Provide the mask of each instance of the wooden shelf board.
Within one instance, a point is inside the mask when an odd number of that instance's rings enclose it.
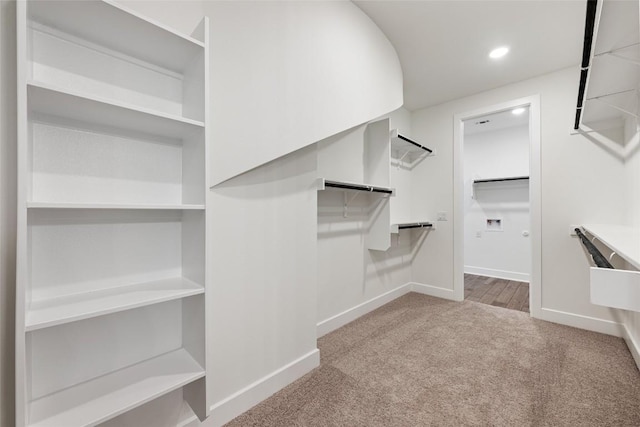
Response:
[[[39,82],[30,81],[27,86],[29,110],[33,112],[103,126],[112,127],[147,134],[177,139],[183,139],[198,130],[203,129],[204,123],[186,118],[121,103],[79,92],[59,88]]]
[[[31,421],[28,425],[32,427],[58,426],[73,427],[93,426],[99,424],[203,377],[205,373],[203,369],[185,349],[179,349],[52,394],[31,402],[30,416]]]
[[[640,229],[627,226],[603,224],[587,224],[582,226],[587,232],[599,240],[636,268],[640,270]]]
[[[205,210],[205,205],[195,204],[178,204],[174,205],[168,204],[111,204],[89,203],[48,202],[27,202],[27,208],[32,209],[110,209],[133,210]]]
[[[179,33],[167,26],[146,18],[127,8],[110,1],[83,1],[79,2],[59,1],[37,1],[29,4],[28,9],[30,19],[108,48],[176,72],[183,72],[193,59],[204,50],[203,42]]]
[[[187,279],[179,277],[119,287],[55,298],[32,301],[27,311],[25,328],[27,332],[99,316],[187,297],[204,293],[203,287]]]

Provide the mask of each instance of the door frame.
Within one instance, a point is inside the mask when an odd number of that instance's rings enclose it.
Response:
[[[520,107],[529,107],[529,162],[530,170],[529,189],[530,211],[531,264],[530,283],[530,315],[537,318],[541,316],[542,299],[541,290],[542,286],[541,221],[541,187],[540,94],[516,99],[497,104],[486,106],[475,110],[454,115],[454,168],[453,173],[454,187],[453,191],[454,203],[453,245],[454,293],[454,298],[459,301],[464,300],[464,155],[464,121],[491,114],[505,111]]]

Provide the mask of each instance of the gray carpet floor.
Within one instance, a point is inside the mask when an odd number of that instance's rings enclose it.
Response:
[[[525,313],[468,301],[456,302],[410,293],[320,339],[321,366],[229,423],[228,426],[568,426],[640,426],[640,375],[622,339],[532,319]]]

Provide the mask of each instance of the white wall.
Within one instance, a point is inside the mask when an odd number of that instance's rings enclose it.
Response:
[[[212,225],[215,242],[208,257],[213,274],[213,318],[209,330],[211,354],[208,371],[211,396],[215,406],[254,382],[262,380],[284,366],[316,350],[316,337],[315,330],[317,261],[316,256],[316,158],[315,147],[309,147],[221,184],[212,190]],[[212,416],[220,415],[214,410]]]
[[[15,31],[15,2],[2,0],[0,4],[0,397],[0,425],[9,426],[14,424],[14,384],[15,294],[15,258],[16,214],[16,108]]]
[[[211,19],[213,153],[212,160],[212,185],[308,145],[387,113],[402,106],[402,73],[395,50],[377,26],[352,2],[288,2],[235,1],[231,2],[205,2],[205,12]]]
[[[542,282],[542,312],[548,318],[579,322],[588,327],[608,329],[616,318],[613,310],[592,305],[589,300],[589,277],[588,262],[578,241],[569,236],[568,225],[588,222],[622,223],[626,219],[624,186],[625,175],[621,160],[590,139],[580,135],[571,135],[579,74],[579,70],[574,67],[444,104],[414,112],[412,116],[412,131],[414,136],[434,145],[438,150],[438,161],[419,169],[417,179],[425,185],[413,189],[414,211],[433,217],[437,211],[448,212],[449,222],[438,222],[438,231],[430,236],[430,244],[424,245],[417,257],[413,269],[414,280],[447,289],[453,289],[453,224],[452,220],[453,198],[453,115],[540,93],[541,100]]]
[[[626,220],[627,224],[640,229],[640,131],[636,120],[628,119],[625,124],[625,147],[629,154],[625,160],[627,206],[626,210],[628,214]],[[636,362],[640,369],[640,313],[628,311],[622,313],[624,323],[629,335],[628,342],[631,348],[635,350]]]
[[[320,325],[335,316],[378,297],[411,281],[412,240],[410,231],[391,237],[391,248],[385,252],[367,249],[367,236],[372,217],[372,210],[381,200],[380,196],[359,195],[350,203],[347,217],[343,217],[344,193],[340,191],[323,191],[318,193],[318,235],[317,321]],[[321,141],[318,145],[318,175],[329,179],[363,183],[364,161],[363,129],[354,129],[336,137]],[[402,205],[407,205],[410,200],[410,171],[393,167],[390,171],[390,186],[396,188],[397,197],[391,197],[392,218],[402,214]],[[409,111],[400,109],[388,116],[390,128],[399,128],[410,134]],[[326,327],[319,327],[319,331],[326,332]],[[353,197],[354,193],[349,193],[347,197]]]
[[[515,280],[528,281],[531,268],[531,246],[529,237],[523,236],[523,231],[528,231],[530,227],[529,202],[529,186],[527,180],[473,184],[474,179],[481,179],[522,176],[529,176],[529,130],[528,125],[503,128],[491,131],[472,133],[465,132],[463,153],[464,161],[464,270],[468,273]],[[502,219],[502,231],[487,231],[486,220],[491,218]]]

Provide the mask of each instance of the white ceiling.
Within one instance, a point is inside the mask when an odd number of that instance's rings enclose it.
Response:
[[[405,109],[413,110],[442,103],[571,66],[577,66],[581,60],[586,4],[586,0],[513,0],[493,1],[485,0],[449,1],[440,0],[404,1],[397,0],[375,1],[355,0],[356,4],[382,29],[396,49],[403,69]],[[502,45],[510,47],[510,54],[499,60],[491,60],[488,56],[489,50]],[[576,71],[576,95],[579,75]]]

